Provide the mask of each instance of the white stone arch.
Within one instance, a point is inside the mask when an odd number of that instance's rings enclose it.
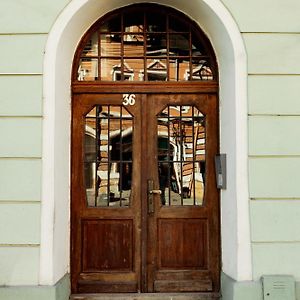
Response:
[[[73,0],[60,14],[50,32],[45,49],[43,90],[44,110],[43,133],[43,160],[41,234],[40,257],[40,273],[39,280],[40,284],[49,285],[53,284],[69,271],[69,252],[70,228],[69,224],[70,202],[70,149],[71,69],[74,54],[81,37],[97,19],[106,13],[122,6],[140,2],[148,2],[141,0]],[[227,153],[227,189],[221,192],[221,227],[222,249],[222,271],[237,281],[252,280],[251,245],[250,241],[247,145],[247,65],[246,52],[240,32],[232,16],[219,0],[155,0],[151,2],[169,6],[181,11],[187,15],[197,23],[207,35],[211,42],[215,51],[219,66],[220,82],[220,136],[221,152]]]

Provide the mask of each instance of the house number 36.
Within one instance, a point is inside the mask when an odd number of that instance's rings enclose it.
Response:
[[[135,94],[123,94],[123,102],[122,102],[125,106],[129,105],[131,106],[135,104],[135,100],[136,96]]]

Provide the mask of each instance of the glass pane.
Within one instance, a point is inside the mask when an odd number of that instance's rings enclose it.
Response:
[[[194,60],[192,64],[192,76],[191,80],[202,80],[204,81],[209,80],[214,80],[212,70],[210,64],[207,60],[201,59],[199,60]]]
[[[147,59],[147,80],[150,81],[166,81],[167,79],[167,63],[166,59]]]
[[[144,77],[144,60],[142,59],[125,59],[124,64],[124,80],[131,80],[138,81],[142,81]]]
[[[167,106],[158,116],[158,164],[159,184],[162,191],[161,198],[162,205],[203,205],[205,177],[205,117],[196,107],[187,105],[188,106]]]
[[[86,190],[87,202],[88,206],[94,206],[95,204],[95,181],[96,175],[95,177],[96,163],[94,162],[90,162],[88,163],[84,163],[84,171]]]
[[[96,31],[95,33],[91,35],[84,48],[81,55],[84,56],[98,56],[98,34]]]
[[[130,205],[131,186],[132,176],[132,149],[133,117],[123,106],[101,106],[99,105],[87,114],[85,130],[85,143],[84,170],[87,200],[88,206],[121,207]]]
[[[149,56],[165,56],[167,53],[167,42],[166,34],[148,34],[147,37],[147,42],[146,55]]]
[[[156,13],[158,12],[153,13],[149,12],[146,16],[147,31],[150,32],[166,32],[166,15],[162,13]]]
[[[100,36],[101,40],[101,56],[121,56],[121,36],[118,34],[106,34]]]
[[[98,59],[90,58],[83,58],[81,59],[80,60],[78,70],[78,78],[76,78],[80,81],[93,81],[97,79],[98,77]]]
[[[139,32],[143,33],[144,29],[144,14],[141,12],[132,12],[130,13],[125,13],[124,16],[124,32]]]
[[[124,56],[144,56],[144,36],[142,35],[137,35],[129,34],[131,35],[126,34],[125,36],[124,34]]]
[[[197,56],[201,56],[205,55],[205,52],[202,41],[201,41],[197,35],[193,34],[192,35],[192,56],[197,57]]]
[[[174,32],[189,32],[190,29],[189,28],[188,24],[183,22],[182,21],[180,18],[174,16],[170,16],[169,19],[169,31]]]
[[[170,34],[169,39],[169,46],[170,56],[189,56],[190,54],[190,47],[189,34]]]
[[[99,29],[100,29],[101,32],[121,32],[121,19],[120,15],[118,15],[110,19],[105,21],[105,22],[101,24]]]
[[[104,58],[100,60],[101,68],[101,80],[106,81],[116,81],[121,80],[121,73],[122,69],[121,67],[121,63],[120,59],[116,59]]]
[[[190,59],[188,58],[181,58],[172,57],[169,61],[170,75],[169,73],[170,79],[168,80],[173,81],[185,81],[189,79],[189,71]]]

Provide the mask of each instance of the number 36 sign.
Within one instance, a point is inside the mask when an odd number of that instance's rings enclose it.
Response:
[[[135,104],[135,100],[136,96],[135,94],[123,94],[123,100],[122,104],[125,106],[129,105],[131,106]]]

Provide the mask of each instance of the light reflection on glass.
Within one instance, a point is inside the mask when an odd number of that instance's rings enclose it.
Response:
[[[92,34],[90,38],[87,42],[82,52],[82,56],[98,56],[98,33],[96,32]]]
[[[120,106],[111,106],[113,105],[103,106],[98,105],[86,115],[85,130],[84,174],[87,200],[87,205],[91,207],[125,207],[130,205],[131,186],[132,174],[132,144],[133,118],[126,109]]]
[[[78,69],[78,75],[77,79],[80,81],[93,81],[97,79],[98,77],[98,59],[90,58],[81,58],[80,61]]]
[[[162,192],[161,197],[161,203],[165,206],[203,205],[205,182],[205,117],[195,106],[167,106],[158,116],[158,167],[159,185]]]

